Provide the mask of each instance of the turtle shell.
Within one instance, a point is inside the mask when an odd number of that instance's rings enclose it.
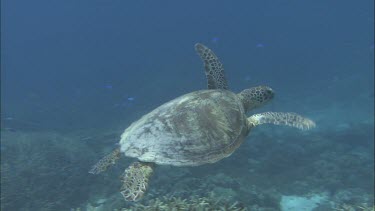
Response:
[[[181,96],[160,106],[130,125],[123,133],[120,141],[121,151],[127,156],[137,158],[141,161],[146,162],[153,162],[157,164],[161,164],[179,166],[195,166],[215,162],[232,154],[235,149],[242,143],[249,131],[247,124],[247,118],[242,103],[235,93],[225,90],[201,90]]]

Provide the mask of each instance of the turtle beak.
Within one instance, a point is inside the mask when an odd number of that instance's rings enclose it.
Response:
[[[272,89],[272,88],[265,86],[264,89],[264,96],[265,100],[269,100],[273,99],[275,94],[273,90]]]

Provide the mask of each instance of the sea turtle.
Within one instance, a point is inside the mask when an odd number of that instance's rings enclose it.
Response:
[[[249,117],[245,116],[247,112],[264,104],[272,99],[274,95],[273,90],[266,86],[259,86],[243,90],[237,94],[229,91],[222,64],[212,50],[199,43],[194,46],[204,63],[206,77],[208,85],[208,89],[193,92],[183,95],[160,106],[133,123],[122,133],[118,148],[100,160],[88,173],[97,174],[105,170],[119,159],[122,152],[126,156],[135,158],[139,160],[130,165],[124,172],[121,178],[123,183],[121,193],[127,201],[136,201],[143,197],[148,187],[148,183],[153,171],[155,164],[161,165],[184,166],[196,166],[216,162],[231,155],[243,142],[253,127],[267,123],[290,126],[302,129],[309,129],[314,127],[315,123],[311,120],[294,113],[268,112],[255,114]]]

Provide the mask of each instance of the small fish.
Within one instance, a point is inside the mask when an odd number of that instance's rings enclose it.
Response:
[[[220,39],[218,38],[220,37],[213,37],[211,40],[211,42],[216,43],[218,43]]]
[[[123,100],[121,101],[123,102],[116,103],[112,106],[115,107],[130,107],[134,105],[134,102],[136,98],[134,97],[128,96],[130,95],[125,95]]]
[[[107,89],[112,89],[114,87],[112,85],[108,84],[107,84],[103,87]]]
[[[258,48],[262,48],[265,47],[264,44],[260,43],[256,44],[257,49]]]

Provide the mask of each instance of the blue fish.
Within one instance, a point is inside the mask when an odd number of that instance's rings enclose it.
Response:
[[[103,87],[107,89],[112,89],[114,87],[112,85],[108,84]]]
[[[210,40],[214,43],[220,42],[219,41],[220,39],[218,37],[214,37]]]
[[[258,48],[262,48],[265,47],[264,44],[260,43],[256,44],[257,49]]]

